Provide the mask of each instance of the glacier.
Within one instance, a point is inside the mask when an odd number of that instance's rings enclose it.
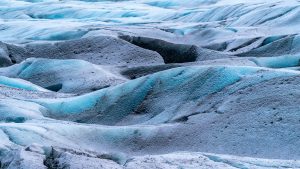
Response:
[[[134,169],[138,168],[147,169],[235,169],[300,168],[300,117],[299,113],[300,81],[300,2],[296,0],[109,0],[1,0],[0,5],[0,169]]]

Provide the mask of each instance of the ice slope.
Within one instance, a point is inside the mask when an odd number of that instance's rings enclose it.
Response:
[[[120,39],[108,36],[98,36],[96,37],[84,38],[73,40],[58,42],[50,43],[52,42],[38,43],[30,43],[25,45],[21,45],[5,44],[7,48],[7,53],[13,63],[18,63],[28,58],[33,57],[37,58],[60,59],[78,59],[87,61],[95,64],[104,65],[118,65],[122,66],[126,65],[130,66],[131,65],[142,65],[146,64],[150,65],[163,64],[164,62],[163,58],[157,53],[146,49],[140,48],[132,44]]]
[[[49,91],[41,87],[28,82],[28,81],[23,80],[19,79],[9,78],[5,76],[0,76],[0,85],[2,86],[6,86],[14,88],[24,89],[27,90],[42,91],[46,92]]]
[[[128,80],[109,67],[104,67],[97,65],[92,64],[88,62],[80,60],[71,60],[39,59],[30,58],[19,64],[14,65],[9,67],[0,68],[0,74],[9,77],[20,78],[41,86],[45,88],[56,92],[73,93],[82,93],[89,92],[116,85]],[[9,82],[6,83],[9,85]]]
[[[92,93],[67,100],[65,99],[61,100],[57,99],[48,101],[37,101],[49,109],[49,113],[56,117],[61,116],[67,118],[71,118],[77,121],[86,123],[96,123],[114,125],[124,121],[125,124],[148,123],[163,123],[171,121],[176,121],[184,116],[188,116],[196,111],[193,102],[197,103],[206,96],[219,91],[229,85],[233,84],[241,79],[244,75],[253,74],[262,69],[250,67],[224,67],[220,66],[212,67],[204,67],[178,68],[165,71],[131,81],[125,84]],[[264,78],[271,78],[283,76],[288,76],[289,72],[267,72],[254,76],[255,80],[251,83],[256,83],[264,80]],[[178,114],[180,108],[183,111],[181,115],[173,114],[175,109]],[[298,72],[290,72],[291,76]],[[174,101],[178,103],[176,106],[173,106]]]
[[[124,153],[130,156],[152,153],[167,153],[177,151],[193,151],[217,153],[266,158],[297,159],[300,155],[297,151],[299,134],[297,128],[299,119],[297,115],[298,107],[297,98],[299,94],[298,84],[300,72],[280,69],[277,70],[253,67],[225,66],[192,66],[172,69],[137,79],[108,89],[104,89],[80,96],[54,99],[50,97],[42,99],[19,96],[13,96],[12,104],[20,105],[13,102],[14,99],[20,99],[24,102],[19,112],[6,114],[5,109],[1,110],[3,119],[22,123],[1,123],[0,128],[5,134],[2,140],[9,136],[9,146],[5,146],[6,142],[1,142],[6,150],[13,145],[25,146],[35,143],[45,146],[56,146],[64,148],[89,150],[90,151],[113,153]],[[36,113],[30,116],[24,112],[33,107],[38,107],[30,112]],[[2,99],[1,103],[9,106],[9,99]],[[77,123],[67,121],[77,121]],[[100,125],[86,123],[96,123]]]
[[[175,31],[175,36],[183,34],[192,34],[205,31],[211,31],[217,28],[224,32],[229,31],[230,37],[226,32],[223,38],[215,37],[213,42],[217,43],[227,40],[233,40],[232,36],[240,38],[249,38],[249,34],[253,39],[259,37],[266,37],[278,35],[295,34],[299,33],[296,28],[299,24],[298,7],[299,5],[297,1],[285,1],[273,0],[269,2],[261,0],[255,1],[228,1],[224,0],[200,1],[192,1],[186,2],[175,0],[168,1],[160,0],[146,0],[144,1],[91,1],[50,1],[26,2],[14,1],[10,2],[11,5],[3,4],[0,9],[2,21],[3,32],[1,39],[11,41],[18,39],[30,40],[62,40],[79,38],[91,32],[103,29],[114,30],[118,27],[125,27],[128,32],[132,26],[139,26],[173,30]],[[198,41],[202,37],[197,37]]]
[[[177,0],[1,0],[0,7],[0,169],[68,168],[73,169],[110,168],[223,168],[299,168],[300,124],[299,108],[300,84],[299,8],[300,2],[296,0],[191,0],[187,1]]]
[[[21,167],[30,169],[37,168],[55,167],[60,168],[66,167],[77,169],[95,169],[99,167],[114,169],[122,169],[120,168],[129,169],[142,168],[146,169],[161,168],[168,168],[172,169],[181,168],[193,168],[196,166],[205,169],[215,168],[220,169],[226,168],[230,169],[239,168],[251,168],[255,169],[272,168],[276,165],[285,168],[298,168],[299,164],[292,161],[284,160],[277,160],[257,159],[241,157],[225,156],[216,154],[180,152],[169,154],[159,155],[137,156],[133,157],[125,162],[125,164],[121,165],[114,161],[108,159],[104,156],[97,156],[93,154],[84,152],[80,152],[57,149],[52,149],[52,155],[46,156],[42,154],[45,151],[37,145],[33,145],[26,148],[7,155],[6,158],[5,164],[9,164],[7,168]],[[45,163],[46,167],[42,162],[45,157],[47,159]],[[11,161],[12,156],[16,156],[11,163]],[[55,162],[55,165],[51,165],[51,162]],[[84,154],[84,156],[77,155],[79,154]]]
[[[299,167],[299,164],[292,161],[259,159],[245,158],[228,156],[224,156],[216,154],[196,153],[187,153],[187,152],[159,155],[137,156],[130,159],[123,165],[117,163],[109,160],[104,157],[98,157],[93,154],[89,154],[84,152],[77,152],[71,151],[67,152],[57,149],[53,149],[53,155],[48,157],[49,162],[55,161],[56,165],[45,166],[40,162],[45,157],[39,153],[44,152],[38,146],[34,145],[14,153],[18,155],[9,166],[11,168],[15,167],[19,167],[18,163],[21,163],[22,167],[30,169],[34,168],[38,168],[55,167],[62,168],[67,166],[71,168],[78,169],[95,169],[99,167],[99,166],[103,168],[118,169],[124,168],[125,169],[133,169],[141,167],[145,169],[159,168],[168,168],[172,169],[181,168],[193,168],[196,166],[204,169],[208,169],[212,168],[221,169],[226,168],[230,169],[239,168],[251,168],[255,169],[270,168],[274,167],[276,165],[280,167],[287,168],[295,168]],[[85,155],[84,157],[80,156],[75,153],[81,153]],[[6,158],[9,159],[12,154],[11,154]]]
[[[292,54],[299,54],[299,49],[298,37],[299,31],[299,2],[294,0],[284,1],[275,0],[269,1],[260,0],[252,1],[243,0],[234,2],[225,0],[199,1],[184,1],[172,0],[168,1],[162,0],[122,1],[65,1],[51,0],[49,1],[10,1],[10,3],[4,1],[0,7],[1,27],[1,31],[0,40],[13,43],[23,43],[35,41],[59,41],[79,39],[85,37],[91,37],[108,34],[113,36],[124,35],[155,38],[178,44],[186,44],[199,46],[219,51],[223,51],[232,55],[245,56],[249,57],[258,56],[276,56]],[[124,58],[124,62],[120,63],[133,62]],[[139,55],[143,51],[131,52]],[[101,62],[109,63],[104,57]],[[27,54],[36,57],[35,52]],[[17,58],[17,62],[23,61]],[[84,60],[91,61],[96,59]]]

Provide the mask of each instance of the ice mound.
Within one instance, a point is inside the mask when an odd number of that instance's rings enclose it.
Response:
[[[300,168],[299,138],[300,134],[299,98],[300,94],[300,43],[299,39],[300,13],[300,2],[296,0],[189,0],[185,1],[179,0],[1,0],[0,5],[0,169],[22,169],[50,168],[91,169],[95,168],[116,169],[195,168],[199,169],[212,168],[228,169],[233,168],[247,169],[278,168]]]
[[[108,65],[140,65],[147,64],[152,65],[159,64],[163,64],[164,62],[162,58],[158,53],[145,49],[139,48],[123,40],[111,37],[105,36],[107,37],[99,36],[101,37],[85,38],[76,40],[66,41],[54,43],[50,43],[28,44],[24,46],[19,46],[7,44],[8,50],[9,50],[10,58],[15,62],[20,62],[30,57],[56,59],[79,59],[91,62],[95,64]]]
[[[26,80],[43,87],[49,90],[57,92],[70,93],[78,93],[89,92],[116,85],[127,81],[127,79],[119,74],[114,70],[109,67],[101,66],[92,64],[88,62],[80,60],[71,60],[39,59],[30,58],[26,60],[19,64],[4,68],[0,68],[0,74],[9,77],[20,78]]]

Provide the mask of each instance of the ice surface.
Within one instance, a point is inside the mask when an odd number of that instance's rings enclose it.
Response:
[[[300,168],[299,158],[300,116],[299,117],[300,77],[299,69],[300,53],[299,27],[300,23],[300,2],[295,0],[112,0],[0,0],[0,169],[68,168],[73,169],[114,168],[118,169],[193,168],[223,168],[255,169],[270,168]]]
[[[24,79],[31,82],[53,91],[80,93],[84,92],[88,92],[115,85],[121,83],[125,82],[127,79],[116,73],[115,74],[110,71],[110,67],[103,67],[96,65],[90,63],[82,60],[74,60],[70,59],[68,60],[42,59],[38,59],[30,58],[19,64],[4,68],[0,68],[0,74],[5,76]],[[9,85],[13,87],[17,87],[26,89],[31,87],[33,89],[38,88],[33,85],[22,86],[18,83],[13,84],[7,77],[5,82],[3,79],[0,84]]]
[[[0,76],[0,85],[2,85],[15,88],[23,89],[27,90],[44,91],[44,92],[49,91],[39,86],[33,84],[24,80],[19,79],[9,78],[4,76]]]

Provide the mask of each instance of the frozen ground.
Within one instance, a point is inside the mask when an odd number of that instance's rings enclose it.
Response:
[[[163,0],[0,0],[0,169],[94,169],[102,168],[109,169],[134,169],[138,168],[151,169],[159,168],[168,169],[208,169],[213,168],[228,169],[300,168],[300,85],[300,2],[296,0]]]

